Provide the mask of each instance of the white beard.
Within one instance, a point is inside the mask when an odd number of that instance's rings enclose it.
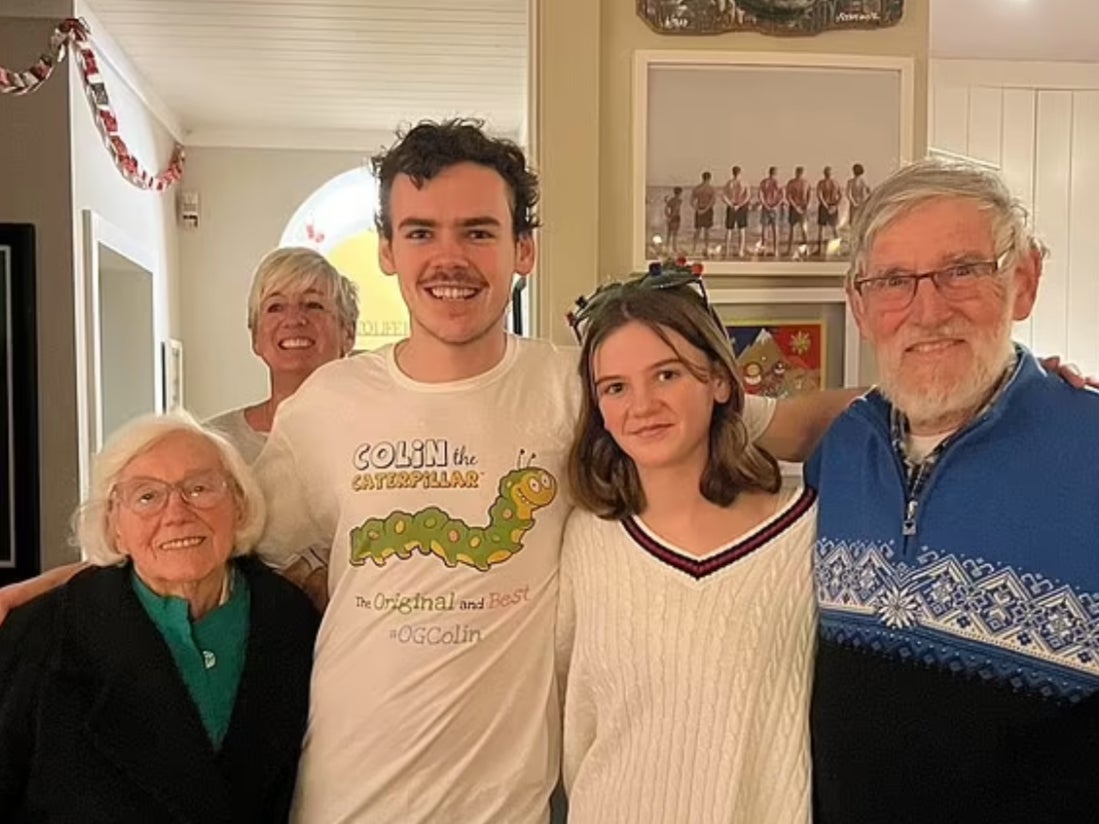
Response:
[[[995,389],[1011,357],[1013,347],[1011,339],[1012,323],[1011,312],[1013,301],[1008,297],[1002,322],[995,329],[985,332],[975,330],[968,325],[951,322],[934,327],[913,326],[899,339],[890,343],[888,351],[879,350],[879,385],[882,392],[908,419],[913,428],[935,431],[946,425],[959,426],[979,409]],[[968,341],[971,356],[967,365],[959,369],[928,369],[906,364],[905,349],[915,341],[936,337],[959,337]]]

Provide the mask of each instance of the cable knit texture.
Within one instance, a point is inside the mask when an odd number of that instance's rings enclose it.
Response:
[[[657,538],[638,521],[604,521],[582,511],[573,513],[565,534],[557,641],[559,676],[565,689],[564,776],[570,803],[570,824],[729,824],[796,824],[810,821],[808,707],[815,620],[810,565],[816,514],[815,493],[800,488],[788,492],[773,519],[703,559],[694,558]]]

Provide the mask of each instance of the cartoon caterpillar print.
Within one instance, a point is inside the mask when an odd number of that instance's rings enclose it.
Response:
[[[533,512],[552,503],[557,493],[557,480],[544,469],[530,466],[513,470],[501,479],[497,497],[488,510],[489,522],[485,527],[470,526],[462,520],[453,518],[439,507],[428,507],[413,514],[397,510],[385,518],[371,518],[351,530],[350,563],[362,566],[368,559],[382,567],[391,556],[406,560],[416,550],[425,555],[435,554],[449,567],[464,564],[485,572],[494,564],[502,563],[521,550],[523,536],[534,525]]]

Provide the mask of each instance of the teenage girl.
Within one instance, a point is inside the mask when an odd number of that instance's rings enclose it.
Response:
[[[783,488],[775,459],[753,446],[743,414],[744,394],[728,337],[708,304],[698,275],[657,273],[601,289],[570,318],[582,343],[580,373],[585,389],[581,421],[570,454],[570,477],[578,506],[566,527],[561,574],[558,656],[564,695],[564,783],[569,799],[569,824],[611,824],[619,822],[787,824],[810,821],[808,714],[815,619],[810,563],[816,512],[814,492],[801,487]]]

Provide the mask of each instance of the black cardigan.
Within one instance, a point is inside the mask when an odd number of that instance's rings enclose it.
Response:
[[[219,752],[214,750],[165,642],[133,592],[130,566],[85,570],[67,584],[14,611],[0,627],[0,821],[99,824],[280,822],[287,820],[307,714],[310,670],[319,617],[304,595],[253,558],[235,559],[251,590],[250,625],[245,660],[230,725]]]

